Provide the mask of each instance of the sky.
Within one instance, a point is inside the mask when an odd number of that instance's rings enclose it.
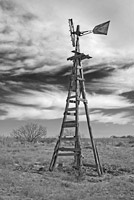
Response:
[[[87,97],[92,128],[94,137],[108,137],[112,135],[133,135],[134,125],[134,59],[133,55],[134,51],[134,28],[133,24],[134,12],[134,0],[84,0],[80,1],[76,0],[29,0],[0,0],[0,126],[1,128],[0,135],[8,135],[15,129],[29,122],[36,122],[47,127],[48,132],[48,136],[57,136],[60,131],[67,95],[72,62],[66,60],[72,55],[72,47],[69,29],[68,19],[72,18],[75,26],[79,24],[82,31],[91,30],[97,25],[110,20],[110,24],[107,36],[103,35],[92,34],[86,35],[80,38],[80,48],[82,53],[88,54],[93,58],[82,62],[84,72]],[[80,114],[80,131],[82,135],[87,136],[86,119],[83,111]]]

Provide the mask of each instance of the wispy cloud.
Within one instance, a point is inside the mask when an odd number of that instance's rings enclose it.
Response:
[[[11,104],[1,104],[2,108],[0,112],[1,113],[0,120],[11,119],[24,120],[29,119],[33,120],[34,119],[55,119],[59,118],[60,115],[61,117],[61,111],[57,109],[58,110],[53,110],[53,111],[50,109],[41,109],[33,107],[29,107],[19,106]]]
[[[92,121],[96,121],[102,123],[110,123],[123,125],[125,124],[132,123],[134,119],[130,114],[129,112],[122,112],[114,114],[106,114],[102,112],[97,112],[99,113],[91,113],[91,115],[90,116]]]
[[[49,90],[36,91],[30,90],[24,90],[23,93],[19,93],[14,96],[9,96],[8,98],[10,102],[13,102],[17,104],[17,103],[21,105],[32,106],[36,107],[40,109],[49,108],[53,111],[57,108],[59,109],[63,109],[65,107],[66,93],[59,89],[55,87],[54,86],[52,91],[51,89],[53,88],[49,86]]]
[[[110,95],[104,95],[95,94],[91,95],[87,95],[87,96],[89,103],[90,108],[95,108],[110,109],[117,108],[115,109],[120,108],[125,108],[134,106],[134,104],[130,103],[132,102],[130,101],[124,97],[112,94]]]
[[[0,56],[1,66],[0,73],[10,73],[11,69],[14,74],[35,73],[57,70],[63,66],[67,65],[66,59],[69,55],[71,50],[71,44],[69,36],[68,23],[65,27],[63,20],[60,16],[60,13],[56,13],[58,7],[52,7],[49,2],[42,2],[45,10],[40,12],[41,6],[37,13],[37,6],[34,0],[34,6],[30,7],[30,4],[26,3],[26,7],[22,2],[18,3],[17,1],[1,0],[0,3],[1,14],[0,15],[1,20],[0,23]],[[109,60],[119,59],[124,57],[120,49],[116,50],[108,46],[107,42],[106,42],[108,38],[102,36],[91,35],[90,37],[86,37],[81,40],[82,51],[88,53],[90,48],[91,56],[96,57],[89,61],[89,65],[95,64]],[[52,12],[50,18],[49,12]],[[61,3],[61,7],[63,6]],[[58,6],[59,4],[57,1]],[[125,56],[126,59],[126,53]]]
[[[64,37],[62,43],[59,39],[59,34],[62,38],[63,31],[60,32],[60,26],[59,29],[56,28],[57,24],[49,23],[51,21],[43,20],[38,16],[25,9],[18,4],[14,1],[10,1],[6,0],[6,1],[1,0],[0,3],[1,14],[0,15],[1,19],[0,24],[0,41],[1,45],[0,46],[1,62],[4,66],[0,72],[4,72],[4,68],[10,71],[10,68],[14,69],[14,74],[20,74],[31,70],[38,67],[38,71],[35,72],[41,71],[39,69],[47,71],[49,65],[49,69],[51,72],[51,67],[56,68],[65,62],[66,58],[65,57],[66,47],[65,49],[63,45],[64,41]],[[8,65],[10,61],[10,66]]]
[[[112,64],[108,67],[114,70],[110,71],[110,74],[108,71],[106,77],[102,77],[101,79],[96,79],[95,76],[91,84],[91,87],[96,88],[96,90],[100,90],[100,89],[104,91],[109,91],[107,92],[113,93],[117,95],[120,95],[125,92],[134,91],[134,81],[133,77],[134,71],[134,66],[133,62],[129,61],[131,62],[126,63]],[[104,70],[102,67],[102,72],[103,74]],[[97,69],[96,70],[97,72]],[[90,71],[89,72],[90,74]],[[89,86],[90,88],[90,85]]]
[[[71,43],[69,36],[69,28],[66,20],[70,18],[64,9],[58,13],[59,9],[59,1],[56,1],[55,7],[52,8],[51,2],[38,0],[39,2],[32,0],[34,6],[30,7],[31,3],[20,1],[20,3],[15,0],[0,0],[0,73],[1,80],[0,85],[1,99],[1,106],[0,119],[9,119],[13,118],[18,119],[51,119],[62,118],[66,101],[67,93],[67,87],[68,75],[70,74],[69,67],[73,63],[65,61],[70,55],[70,51],[72,50]],[[133,47],[127,49],[127,41],[122,49],[122,41],[116,44],[117,49],[113,44],[114,38],[117,42],[117,32],[113,27],[114,25],[117,29],[117,23],[113,23],[112,27],[107,37],[96,35],[90,35],[89,37],[81,38],[81,51],[87,54],[90,50],[90,56],[96,57],[88,61],[83,62],[87,93],[87,97],[92,121],[97,121],[102,123],[125,124],[132,122],[133,119],[129,111],[123,111],[123,109],[130,109],[134,106],[132,101],[125,93],[134,91],[134,78],[133,80],[134,69],[132,53]],[[83,22],[82,29],[87,27],[87,22],[80,13],[80,17],[76,19],[76,23]],[[80,110],[81,120],[86,120],[83,116],[83,109],[81,104]],[[91,27],[92,29],[93,23],[100,22],[98,19],[92,21]],[[101,14],[103,10],[99,10],[102,6],[98,3],[98,9]],[[65,13],[64,20],[61,16],[64,10]],[[73,4],[66,3],[69,9]],[[91,6],[95,9],[94,2],[92,1]],[[65,5],[65,4],[60,2],[62,9]],[[116,11],[116,16],[118,16],[119,7]],[[107,8],[110,9],[108,4],[105,1]],[[42,9],[40,3],[44,6]],[[125,38],[125,32],[122,37]],[[78,5],[82,4],[81,0]],[[104,20],[102,16],[100,20]],[[86,5],[89,5],[88,0]],[[113,33],[113,39],[111,33]]]
[[[131,112],[125,111],[121,111],[121,110],[117,112],[113,113],[108,111],[107,112],[106,114],[104,110],[97,110],[90,112],[90,120],[93,122],[97,122],[105,124],[109,123],[114,124],[123,125],[131,123],[134,121],[134,117],[131,114]],[[84,113],[85,112],[81,113],[80,117],[80,121],[86,121],[86,117]]]
[[[9,95],[5,96],[7,104],[2,104],[1,109],[5,113],[1,118],[5,119],[11,117],[21,119],[29,118],[34,119],[37,117],[39,119],[49,119],[62,118],[64,110],[67,95],[67,91],[64,91],[64,88],[59,85],[55,86],[51,85],[46,85],[45,88],[41,87],[39,92],[38,91],[31,89],[23,89],[19,90],[22,92],[17,91],[17,93],[12,93]],[[101,122],[109,122],[114,123],[113,118],[114,120],[114,114],[118,118],[119,118],[123,117],[122,113],[122,109],[125,108],[130,108],[134,105],[131,102],[124,97],[116,95],[111,95],[87,94],[87,99],[89,103],[89,110],[91,110],[92,120],[100,119],[102,117]],[[115,110],[115,113],[110,115],[106,114],[98,113],[94,113],[99,109],[103,109],[103,113],[105,111],[109,111],[113,109]],[[80,109],[80,115],[83,115],[84,111],[83,104],[81,104]],[[21,82],[20,84],[20,88],[21,88],[22,84]],[[92,117],[96,115],[96,118]],[[9,81],[11,84],[12,82]],[[12,83],[15,84],[15,82]],[[15,109],[15,111],[12,110]],[[116,111],[117,108],[117,113]],[[107,117],[107,121],[106,120]]]

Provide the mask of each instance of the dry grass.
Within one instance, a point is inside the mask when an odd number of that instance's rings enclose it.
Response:
[[[71,166],[72,158],[61,158],[58,162],[64,162],[64,167],[60,168],[56,168],[53,172],[49,172],[48,169],[54,146],[54,143],[48,143],[29,145],[31,144],[20,144],[9,139],[4,140],[0,139],[0,152],[1,150],[0,159],[0,200],[70,200],[107,200],[105,199],[114,200],[129,200],[134,199],[134,147],[128,138],[114,138],[109,139],[97,139],[96,141],[101,161],[102,161],[105,173],[102,177],[98,177],[96,171],[89,166],[83,166],[80,178],[77,173]],[[91,144],[87,141],[82,141],[83,163],[95,164],[92,154],[92,150],[87,147]],[[39,171],[35,169],[35,163],[39,163],[44,166],[43,170]]]

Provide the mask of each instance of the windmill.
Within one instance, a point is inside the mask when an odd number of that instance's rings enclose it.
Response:
[[[74,156],[75,168],[79,170],[81,169],[82,162],[81,161],[81,150],[79,124],[80,126],[79,119],[79,108],[81,101],[84,105],[87,124],[90,138],[92,147],[93,154],[95,162],[96,169],[100,177],[103,173],[103,172],[100,161],[99,156],[96,145],[94,141],[91,127],[90,122],[88,104],[87,98],[86,97],[85,82],[82,64],[82,60],[93,58],[90,56],[80,52],[79,38],[82,36],[92,33],[95,34],[102,34],[107,35],[109,25],[110,21],[95,26],[93,30],[84,31],[80,31],[80,27],[78,24],[75,31],[74,27],[73,20],[69,18],[69,23],[70,33],[72,45],[74,48],[73,52],[72,50],[73,56],[72,56],[66,59],[73,62],[72,70],[71,72],[68,93],[66,103],[65,110],[62,122],[60,134],[56,144],[54,150],[49,168],[51,172],[54,168],[56,163],[57,157],[64,156]],[[69,128],[73,129],[73,131],[74,135],[69,136],[65,136],[65,130],[67,129]],[[64,141],[74,142],[74,147],[67,147],[64,145]]]

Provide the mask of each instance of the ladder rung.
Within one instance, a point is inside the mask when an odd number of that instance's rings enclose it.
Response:
[[[71,88],[71,91],[74,92],[77,90],[75,88]]]
[[[70,136],[64,136],[66,137],[62,137],[61,140],[63,141],[66,140],[64,141],[70,140],[68,141],[72,140],[75,141],[76,139],[73,135],[72,137]]]
[[[76,103],[76,101],[74,100],[69,100],[70,103]]]
[[[87,100],[86,99],[78,98],[78,101],[87,102]]]
[[[76,121],[68,121],[64,122],[63,128],[64,126],[64,128],[71,127],[76,127],[77,126]]]
[[[58,153],[57,156],[73,156],[77,153]]]
[[[85,81],[85,79],[77,77],[77,80],[81,81]]]
[[[69,99],[76,98],[76,95],[72,95],[74,96],[70,96]]]
[[[73,148],[61,147],[60,146],[59,151],[67,151],[80,152],[80,149]]]
[[[80,66],[78,66],[77,69],[82,69],[82,67]]]
[[[71,107],[73,108],[68,108],[67,111],[76,111],[76,107]]]
[[[65,112],[65,114],[69,115],[76,116],[76,113],[69,112]]]

